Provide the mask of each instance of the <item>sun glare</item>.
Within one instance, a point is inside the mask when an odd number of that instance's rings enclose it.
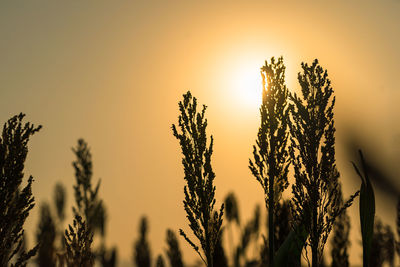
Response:
[[[239,102],[242,107],[254,109],[252,108],[258,109],[261,103],[262,95],[262,80],[260,72],[260,65],[254,64],[248,64],[239,66],[233,71],[232,82],[232,92],[237,101]]]

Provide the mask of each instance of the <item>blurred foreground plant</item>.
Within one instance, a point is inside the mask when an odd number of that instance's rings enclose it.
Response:
[[[134,263],[135,263],[137,267],[150,267],[151,265],[151,257],[150,246],[148,242],[147,237],[148,226],[147,219],[146,217],[142,217],[140,221],[139,233],[140,235],[137,241],[135,242],[134,247]]]
[[[374,228],[375,210],[375,197],[374,192],[368,173],[369,173],[366,162],[360,149],[359,153],[361,162],[362,169],[362,173],[356,165],[355,163],[352,163],[355,170],[361,180],[360,197],[359,205],[360,219],[362,237],[363,251],[363,267],[370,267],[370,259],[373,237]]]

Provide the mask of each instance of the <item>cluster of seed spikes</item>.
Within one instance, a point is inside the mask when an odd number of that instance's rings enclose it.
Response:
[[[93,234],[90,230],[86,223],[83,221],[81,216],[75,215],[72,227],[70,224],[69,228],[65,232],[66,258],[67,266],[72,267],[92,267],[94,263],[94,258],[93,254],[91,250],[91,245],[93,241]]]
[[[299,73],[298,78],[301,87],[302,99],[295,94],[290,95],[291,102],[290,106],[292,121],[290,125],[291,141],[289,150],[292,164],[294,168],[295,183],[292,187],[293,199],[293,215],[295,221],[302,222],[306,213],[309,219],[305,226],[309,234],[306,245],[311,247],[313,267],[318,266],[322,259],[323,249],[336,217],[340,215],[342,211],[351,205],[358,192],[342,205],[340,205],[339,182],[339,174],[336,168],[335,155],[335,129],[333,115],[333,109],[336,97],[332,98],[333,90],[327,72],[315,60],[312,65],[302,64],[303,73]]]
[[[257,137],[256,144],[253,148],[253,152],[254,162],[249,159],[249,167],[252,173],[263,188],[266,207],[268,211],[269,239],[269,264],[272,264],[275,252],[274,243],[274,221],[275,207],[281,197],[282,193],[288,186],[288,174],[289,162],[287,150],[289,116],[288,101],[288,90],[285,84],[285,67],[281,56],[276,62],[274,58],[271,58],[271,63],[265,62],[265,66],[261,67],[262,73],[263,83],[262,104],[260,108],[261,122]]]
[[[183,202],[189,223],[190,228],[199,241],[205,257],[201,253],[198,246],[188,237],[181,228],[180,233],[199,255],[205,264],[209,267],[213,267],[213,259],[214,249],[220,237],[220,233],[222,222],[223,204],[218,212],[214,210],[215,202],[215,187],[213,183],[215,176],[211,164],[211,158],[213,151],[213,140],[212,135],[209,145],[207,143],[207,136],[206,132],[207,122],[205,118],[205,112],[206,108],[204,105],[201,112],[197,112],[197,99],[193,97],[189,91],[184,96],[183,102],[179,101],[179,108],[180,112],[178,124],[180,132],[175,125],[172,125],[173,134],[179,141],[182,151],[183,156],[182,163],[184,167],[184,177],[187,184],[184,188],[185,197]]]
[[[31,175],[28,179],[27,185],[21,189],[21,185],[24,177],[23,170],[28,151],[28,142],[30,137],[40,130],[41,126],[36,127],[29,123],[22,124],[25,115],[23,113],[13,117],[4,125],[0,141],[0,239],[0,266],[9,266],[10,261],[15,263],[10,266],[26,266],[28,259],[35,255],[38,248],[37,246],[27,252],[23,251],[24,235],[23,225],[31,210],[34,206],[34,198],[32,194],[32,188],[33,178]]]

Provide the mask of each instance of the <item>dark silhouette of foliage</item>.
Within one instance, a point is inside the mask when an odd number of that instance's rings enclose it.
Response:
[[[51,214],[50,207],[46,202],[40,208],[40,216],[38,228],[37,232],[36,237],[37,242],[40,243],[38,254],[36,260],[38,266],[46,266],[51,267],[56,266],[55,242],[56,236],[56,227],[55,223]]]
[[[73,226],[69,225],[68,229],[65,232],[65,237],[66,254],[65,259],[68,267],[92,267],[94,264],[94,256],[91,250],[91,245],[93,241],[93,234],[86,223],[80,215],[75,215],[73,222]]]
[[[90,230],[94,232],[99,231],[104,236],[105,209],[98,195],[100,184],[100,179],[94,189],[92,186],[92,178],[93,174],[92,165],[92,158],[90,150],[87,144],[83,139],[79,139],[78,142],[77,147],[72,149],[77,159],[72,163],[75,170],[76,183],[74,186],[74,190],[76,203],[76,207],[72,208],[75,214],[79,214],[84,217]]]
[[[95,250],[96,257],[101,265],[105,267],[116,263],[116,251],[107,249],[104,244],[107,216],[106,210],[103,201],[99,198],[100,179],[94,188],[93,184],[92,184],[93,170],[92,156],[87,143],[83,139],[79,139],[76,148],[72,149],[77,159],[72,163],[75,171],[75,181],[74,190],[76,207],[73,207],[74,214],[82,216],[87,224],[88,229],[93,232],[93,235],[99,233],[101,237],[101,243],[99,248]]]
[[[184,266],[182,258],[182,252],[181,252],[178,240],[173,230],[169,229],[167,231],[166,240],[168,247],[166,252],[170,265],[171,266],[178,267],[182,267]]]
[[[236,198],[235,194],[232,192],[230,192],[226,197],[224,202],[225,204],[225,217],[228,222],[228,223],[235,222],[240,226],[240,220],[238,204]]]
[[[109,250],[105,248],[104,244],[103,244],[100,249],[99,253],[99,258],[101,266],[106,267],[115,267],[117,264],[117,250],[115,247]]]
[[[7,266],[14,258],[16,263],[10,266],[25,266],[28,259],[37,253],[38,245],[26,252],[21,254],[15,259],[16,254],[20,252],[24,241],[23,237],[24,231],[23,226],[30,211],[34,206],[34,198],[32,194],[32,189],[33,177],[30,176],[25,187],[21,188],[22,181],[24,176],[23,170],[28,151],[28,146],[29,138],[41,129],[41,126],[36,127],[28,122],[24,124],[22,122],[25,115],[21,113],[9,119],[4,125],[0,141],[0,239],[0,266]]]
[[[259,235],[260,223],[260,207],[261,206],[257,205],[254,212],[254,216],[250,221],[246,223],[243,230],[242,230],[240,238],[240,242],[237,247],[235,251],[233,262],[235,267],[246,265],[249,261],[246,256],[246,252],[252,240],[253,241],[257,241],[258,235]]]
[[[274,241],[275,239],[275,247],[277,248],[281,247],[284,241],[285,241],[293,227],[292,225],[291,204],[289,200],[285,200],[281,202],[277,202],[276,206],[275,207],[275,218],[276,218],[274,226],[275,226],[275,231],[274,229],[275,236]]]
[[[183,156],[182,163],[183,164],[186,183],[184,190],[185,197],[183,202],[189,223],[190,228],[199,241],[205,257],[200,253],[199,248],[185,233],[181,228],[180,233],[206,264],[209,267],[213,267],[213,255],[220,233],[222,223],[223,207],[222,204],[219,213],[214,211],[215,201],[215,190],[214,181],[215,175],[212,169],[211,162],[211,158],[213,150],[213,136],[207,145],[207,136],[206,132],[207,120],[205,117],[206,106],[203,106],[202,112],[197,112],[197,102],[196,98],[192,96],[190,92],[186,92],[183,96],[183,101],[178,102],[180,113],[178,120],[179,132],[175,125],[172,125],[173,134],[179,141],[182,151]]]
[[[60,222],[64,221],[65,217],[65,210],[66,196],[66,192],[65,188],[62,183],[58,183],[55,185],[54,192],[54,206],[56,207],[56,211],[58,219]]]
[[[363,266],[368,267],[370,266],[369,262],[371,251],[373,236],[374,227],[375,211],[375,199],[374,192],[369,176],[369,169],[360,149],[359,152],[363,174],[362,175],[360,171],[354,162],[352,162],[354,168],[356,172],[362,181],[360,191],[360,199],[359,203],[360,217],[361,231],[362,235],[363,253]]]
[[[372,240],[371,252],[370,257],[370,266],[375,267],[382,267],[385,262],[389,264],[389,266],[394,266],[394,256],[395,252],[394,247],[394,234],[389,225],[384,225],[379,218],[376,218],[374,228],[374,232]]]
[[[142,217],[140,223],[139,233],[140,235],[134,246],[134,255],[133,259],[136,266],[141,267],[150,267],[151,265],[151,257],[150,246],[148,242],[147,237],[148,226],[147,219],[146,217]]]
[[[232,234],[233,228],[233,222],[236,222],[237,226],[241,227],[240,226],[240,218],[238,202],[237,202],[235,194],[231,191],[225,198],[224,204],[225,210],[225,216],[229,233],[228,234],[229,242],[229,246],[230,252],[233,258],[234,253],[233,242],[233,232]]]
[[[280,248],[283,244],[286,239],[289,235],[293,227],[292,224],[291,205],[289,200],[284,200],[276,203],[275,208],[275,222],[274,227],[275,225],[274,235],[275,233],[274,239],[276,248]],[[268,260],[269,256],[268,241],[264,237],[263,243],[261,249],[261,253],[260,258],[261,266],[270,266]],[[268,219],[266,227],[268,228]]]
[[[291,102],[290,107],[293,122],[290,126],[291,140],[289,151],[294,170],[295,183],[292,187],[293,197],[293,216],[295,221],[299,222],[304,213],[309,214],[310,218],[305,226],[310,235],[306,243],[311,249],[313,267],[318,267],[321,262],[324,246],[337,216],[345,209],[351,205],[358,192],[342,205],[339,205],[340,196],[338,192],[338,184],[339,174],[336,169],[335,154],[335,130],[333,112],[335,97],[332,98],[333,92],[327,72],[318,63],[316,59],[311,66],[302,62],[303,73],[298,73],[298,80],[301,86],[302,98],[299,98],[296,94],[290,95]]]
[[[218,239],[213,256],[214,266],[223,267],[228,267],[228,263],[224,248],[222,244],[223,234],[224,233],[222,229],[221,231],[220,238]],[[173,264],[172,266],[174,266]]]
[[[349,267],[349,261],[348,248],[350,244],[349,238],[350,228],[350,219],[348,215],[346,209],[336,218],[333,228],[333,236],[331,240],[332,251],[331,249],[332,262],[331,267]],[[340,201],[340,205],[343,205],[343,198],[341,188],[341,186],[339,186]]]
[[[158,255],[157,259],[156,260],[156,267],[165,267],[165,263],[163,258],[162,255]]]
[[[288,97],[288,90],[285,84],[285,67],[281,56],[276,62],[273,56],[270,64],[266,61],[262,69],[263,87],[262,104],[260,108],[261,120],[261,125],[259,129],[256,144],[253,149],[254,162],[249,159],[249,166],[252,173],[262,186],[264,193],[265,202],[268,212],[269,234],[268,232],[269,248],[269,262],[272,263],[275,251],[274,244],[274,207],[279,200],[283,191],[288,187],[288,181],[287,179],[289,163],[287,149],[287,143],[289,134],[288,127],[289,120]]]
[[[398,198],[397,209],[397,218],[396,223],[398,241],[397,239],[396,243],[396,251],[399,257],[400,255],[400,197]]]

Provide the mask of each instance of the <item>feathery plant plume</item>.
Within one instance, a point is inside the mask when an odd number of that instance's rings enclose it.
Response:
[[[183,97],[183,101],[178,102],[180,113],[178,120],[178,128],[173,123],[172,128],[173,134],[179,141],[182,151],[183,156],[182,161],[186,183],[184,190],[185,197],[183,202],[189,223],[190,228],[199,241],[205,257],[204,258],[198,247],[180,228],[180,233],[190,245],[198,254],[205,264],[209,267],[213,267],[213,254],[220,235],[224,205],[222,203],[219,213],[214,211],[215,201],[215,190],[214,181],[215,175],[212,169],[211,162],[211,158],[213,150],[213,136],[207,145],[207,136],[206,132],[207,120],[205,117],[206,106],[204,105],[201,112],[197,112],[197,99],[188,91]]]
[[[92,165],[92,158],[90,150],[87,144],[83,139],[79,139],[78,142],[77,147],[72,149],[77,159],[72,163],[75,171],[76,184],[74,186],[74,190],[76,205],[73,209],[74,214],[77,214],[83,216],[90,230],[94,232],[99,231],[103,236],[104,234],[105,208],[102,202],[99,198],[98,195],[100,184],[100,179],[94,189],[92,186],[92,178],[93,174]]]
[[[135,242],[134,249],[134,255],[133,260],[137,267],[150,267],[151,265],[151,256],[150,247],[147,238],[148,225],[146,217],[142,217],[140,221],[140,226],[139,230],[140,234],[139,239]]]
[[[163,258],[162,255],[158,255],[157,259],[156,260],[156,267],[165,267],[165,263]]]
[[[389,266],[394,267],[394,242],[395,242],[394,238],[394,234],[389,225],[383,225],[382,221],[378,218],[376,218],[374,228],[374,232],[372,240],[371,252],[369,260],[370,262],[370,266],[377,267],[382,267],[387,262]]]
[[[182,258],[182,253],[179,244],[178,240],[173,230],[169,229],[167,229],[166,240],[168,247],[166,252],[170,265],[171,266],[178,267],[182,267],[184,266]]]
[[[336,169],[335,154],[335,130],[333,112],[335,97],[332,98],[333,92],[327,72],[318,63],[316,59],[311,66],[302,62],[303,73],[298,73],[298,80],[301,86],[302,99],[295,94],[290,95],[291,102],[290,107],[293,124],[290,124],[291,142],[289,149],[291,159],[294,170],[295,183],[292,187],[293,197],[293,217],[296,222],[301,222],[304,213],[310,215],[305,227],[310,234],[305,245],[311,247],[312,259],[312,267],[318,267],[321,262],[324,246],[336,218],[345,209],[351,205],[359,191],[341,206],[338,185],[339,174]]]
[[[50,207],[46,202],[40,208],[40,216],[38,228],[36,236],[36,240],[40,244],[37,255],[36,261],[39,267],[40,266],[55,267],[56,265],[55,243],[56,235],[56,227],[55,223],[51,214]]]
[[[0,236],[0,266],[9,266],[10,262],[15,260],[15,264],[10,264],[10,266],[26,266],[28,259],[35,255],[39,245],[28,251],[14,257],[20,252],[24,242],[24,231],[23,227],[26,219],[30,211],[34,206],[34,198],[32,194],[32,189],[33,177],[30,176],[25,187],[21,188],[22,181],[24,176],[23,170],[28,151],[28,144],[30,137],[40,130],[41,126],[36,127],[32,124],[28,122],[23,125],[24,114],[20,114],[12,117],[4,124],[2,134],[0,138]]]
[[[65,232],[64,241],[65,239],[66,252],[65,259],[68,267],[90,267],[94,266],[94,256],[91,250],[91,245],[93,241],[93,232],[89,229],[88,225],[84,222],[81,216],[76,214],[73,222],[73,226],[69,225],[69,228]]]
[[[256,143],[253,147],[253,151],[254,161],[249,160],[249,167],[252,173],[263,188],[266,207],[268,211],[268,215],[269,231],[268,235],[269,245],[269,263],[272,264],[273,256],[275,252],[274,243],[274,207],[279,200],[283,191],[288,187],[288,182],[287,178],[289,163],[287,149],[287,144],[289,133],[288,128],[289,120],[288,97],[288,90],[285,84],[285,67],[281,56],[276,62],[273,56],[270,64],[266,61],[264,66],[261,68],[261,72],[263,83],[262,104],[260,108],[261,120],[261,125],[258,132]]]
[[[350,228],[350,218],[347,214],[347,212],[345,209],[337,218],[334,224],[333,229],[333,236],[331,240],[331,250],[332,262],[331,267],[349,267],[349,259],[348,248],[350,244],[349,238]],[[342,192],[340,184],[338,188],[339,189],[340,199],[340,205],[343,205],[343,199]]]

